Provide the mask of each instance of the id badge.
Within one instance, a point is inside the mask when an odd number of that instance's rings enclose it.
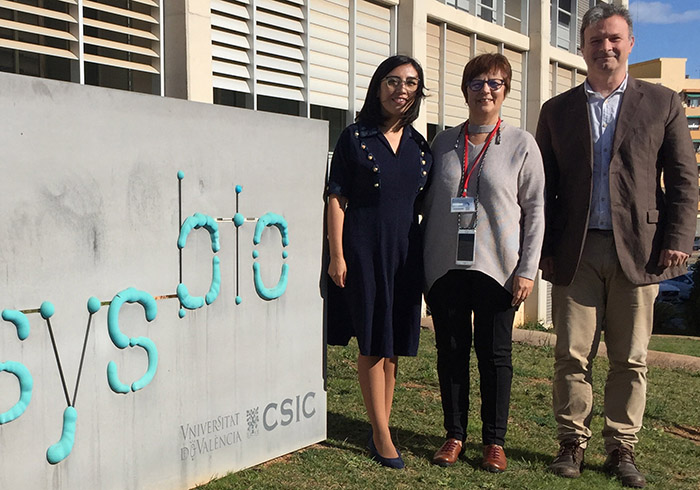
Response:
[[[475,241],[476,229],[458,229],[458,238],[456,258],[456,265],[466,266],[473,265],[475,256]]]
[[[451,200],[451,213],[471,213],[475,212],[475,201],[473,197],[453,197]]]

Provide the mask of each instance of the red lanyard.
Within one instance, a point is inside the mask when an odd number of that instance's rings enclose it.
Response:
[[[469,137],[468,130],[468,119],[465,125],[464,168],[465,180],[462,192],[462,197],[466,197],[468,185],[471,175],[481,162],[486,151],[492,140],[499,128],[501,123],[500,117],[495,127],[491,132],[477,157],[471,170],[468,173],[468,150],[469,146],[468,137]]]

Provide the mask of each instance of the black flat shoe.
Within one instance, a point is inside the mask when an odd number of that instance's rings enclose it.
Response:
[[[383,466],[390,468],[397,469],[403,469],[405,465],[400,453],[397,448],[398,457],[394,458],[386,458],[381,456],[378,452],[372,438],[370,433],[369,444],[369,449],[371,458]]]

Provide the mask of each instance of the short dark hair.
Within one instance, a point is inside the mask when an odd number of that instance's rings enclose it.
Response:
[[[585,40],[584,35],[584,31],[589,27],[596,24],[602,20],[604,20],[616,15],[622,17],[628,25],[630,39],[633,35],[633,22],[629,10],[626,8],[618,5],[602,3],[591,8],[584,14],[580,30],[580,45],[583,49]]]
[[[466,65],[464,69],[461,84],[462,93],[467,100],[468,86],[470,82],[480,75],[487,74],[492,71],[499,71],[503,74],[503,78],[505,87],[505,96],[509,93],[511,87],[512,69],[508,60],[504,55],[497,53],[487,53],[472,58]]]
[[[417,119],[419,115],[421,102],[426,95],[425,93],[424,76],[422,68],[416,60],[408,56],[402,55],[394,55],[384,60],[376,69],[371,79],[367,92],[363,106],[355,119],[362,122],[379,126],[383,125],[387,118],[383,113],[379,96],[382,80],[393,70],[397,67],[407,64],[411,64],[418,74],[419,85],[415,93],[413,102],[403,114],[399,123],[400,127],[404,127],[410,124]]]

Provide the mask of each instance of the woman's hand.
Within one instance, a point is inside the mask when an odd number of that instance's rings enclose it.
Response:
[[[333,194],[332,193],[329,197],[327,207],[327,222],[330,258],[330,263],[328,269],[328,274],[336,285],[342,288],[345,286],[347,267],[344,259],[342,238],[343,230],[345,209],[347,205],[347,198]]]
[[[343,257],[337,258],[331,258],[328,270],[329,275],[335,284],[341,288],[344,288],[345,284],[347,268],[346,263]]]
[[[513,297],[511,305],[514,306],[519,306],[529,296],[533,289],[534,281],[520,276],[515,276],[513,282],[512,293]]]

